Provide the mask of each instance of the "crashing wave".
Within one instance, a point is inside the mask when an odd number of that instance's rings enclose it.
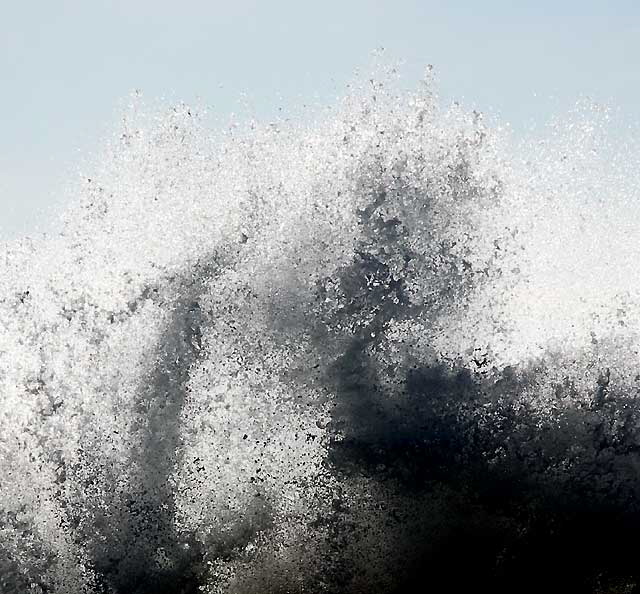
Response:
[[[306,120],[235,124],[213,135],[195,110],[183,105],[152,110],[135,101],[106,152],[83,182],[59,236],[8,243],[3,249],[0,301],[1,436],[0,441],[0,584],[3,592],[102,593],[396,592],[487,587],[494,591],[632,592],[639,574],[631,542],[639,523],[640,411],[636,403],[640,284],[634,271],[639,254],[637,149],[611,144],[606,112],[588,106],[549,128],[544,138],[515,143],[507,131],[458,106],[442,107],[429,80],[415,93],[400,93],[389,74],[363,83],[336,107]]]

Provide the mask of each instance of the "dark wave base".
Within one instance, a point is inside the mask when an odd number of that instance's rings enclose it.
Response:
[[[634,546],[640,526],[639,489],[640,456],[636,436],[626,433],[640,414],[632,398],[619,397],[600,406],[561,414],[542,428],[531,417],[512,411],[508,397],[545,374],[542,370],[532,371],[518,381],[508,372],[499,384],[473,380],[466,371],[455,373],[440,367],[415,368],[405,385],[415,406],[401,411],[405,432],[397,432],[399,418],[389,418],[376,406],[375,389],[369,391],[369,417],[352,422],[349,437],[335,444],[329,458],[346,483],[361,472],[370,477],[383,493],[391,483],[393,495],[376,502],[385,512],[371,530],[378,534],[382,551],[387,531],[396,536],[391,555],[385,558],[386,572],[394,577],[391,583],[382,587],[372,581],[353,591],[390,592],[424,591],[561,592],[636,592],[640,570]],[[481,429],[470,421],[468,412],[478,400],[495,421]],[[500,448],[507,449],[500,462],[489,464],[482,454]],[[345,528],[349,531],[349,509],[337,515]],[[336,576],[335,592],[340,592],[345,577]],[[580,453],[570,453],[579,435]],[[612,430],[621,410],[624,421]]]
[[[563,409],[543,422],[530,411],[516,409],[514,403],[521,391],[537,389],[548,381],[544,362],[523,370],[508,369],[490,379],[445,365],[413,365],[405,377],[397,379],[402,404],[392,408],[377,381],[375,366],[366,353],[367,340],[358,339],[330,366],[325,379],[337,396],[329,431],[338,435],[332,439],[326,466],[339,482],[329,515],[320,515],[307,525],[310,533],[321,528],[325,535],[321,563],[310,571],[302,558],[301,571],[308,571],[302,589],[266,569],[246,578],[245,592],[283,592],[376,593],[489,591],[494,592],[637,592],[640,573],[635,544],[640,528],[640,461],[639,410],[634,398],[610,385],[606,369],[593,387],[592,401]],[[111,594],[196,593],[204,584],[204,554],[196,541],[170,531],[171,516],[159,516],[158,490],[151,501],[141,496],[134,514],[114,534],[138,532],[136,537],[112,543],[120,558],[105,567],[104,560],[111,557],[108,547],[96,552],[95,567],[104,578],[98,591]],[[265,507],[234,533],[217,543],[217,558],[232,560],[244,546],[274,523]],[[146,556],[160,544],[172,558],[173,570],[157,573]],[[368,501],[347,497],[351,484],[364,479],[371,484]],[[161,426],[170,426],[176,413],[165,407]],[[566,385],[554,387],[559,397],[571,391]],[[185,315],[193,316],[194,302],[191,298]],[[500,450],[499,459],[490,459],[489,453]]]
[[[321,527],[327,532],[323,563],[306,577],[303,590],[284,583],[271,590],[267,584],[282,577],[259,574],[246,591],[279,592],[381,593],[490,591],[495,592],[637,592],[639,573],[636,542],[640,528],[639,481],[640,456],[635,435],[624,434],[640,414],[631,398],[613,397],[599,406],[563,414],[541,429],[528,417],[510,410],[508,395],[534,383],[544,370],[532,370],[521,380],[508,373],[499,383],[475,380],[465,370],[456,373],[445,367],[415,368],[405,381],[408,407],[389,415],[374,385],[350,384],[367,404],[356,412],[348,401],[333,421],[347,428],[347,437],[333,443],[327,465],[347,492],[350,482],[366,477],[373,485],[374,500],[347,503],[336,491],[332,514],[318,517],[309,525],[310,532]],[[154,575],[142,558],[129,555],[120,568],[120,581],[114,582],[106,571],[104,592],[131,593],[198,592],[202,561],[195,547],[177,559],[176,571]],[[266,525],[248,522],[237,538],[221,545],[219,556],[230,558]],[[490,415],[496,422],[480,429],[471,422],[469,412],[477,401],[491,404]],[[506,446],[508,450],[499,464],[488,464],[480,453]],[[339,367],[351,378],[367,376],[344,371],[348,363],[342,359]],[[618,430],[610,430],[621,410],[625,411]],[[579,434],[580,454],[568,453]],[[554,471],[562,460],[571,460],[570,467]],[[362,516],[370,518],[368,525],[362,525]]]
[[[323,532],[321,562],[310,568],[302,558],[303,586],[263,569],[246,577],[242,592],[282,593],[287,592],[367,593],[444,592],[637,592],[640,575],[636,542],[640,527],[640,411],[634,398],[612,384],[605,369],[594,386],[591,400],[560,408],[541,423],[538,415],[514,405],[523,390],[536,390],[549,381],[543,361],[524,369],[509,368],[490,378],[444,364],[414,364],[396,382],[395,406],[389,406],[389,394],[380,386],[376,365],[367,353],[371,327],[367,327],[327,369],[323,380],[335,395],[326,468],[338,481],[330,514],[319,515],[308,523],[308,533]],[[178,421],[188,370],[193,363],[194,319],[200,316],[196,289],[173,306],[174,316],[162,340],[166,354],[149,389],[151,394],[166,393],[165,404],[148,416],[148,440],[136,455],[145,457],[150,476],[144,477],[123,509],[109,511],[107,538],[94,542],[92,566],[99,578],[95,591],[100,594],[194,594],[206,585],[205,552],[195,539],[173,529],[172,495],[167,482],[176,462]],[[245,546],[274,524],[268,508],[259,504],[234,530],[209,548],[206,558],[233,560]],[[3,593],[29,591],[4,559]],[[158,572],[150,557],[160,546],[167,553],[169,568]],[[368,499],[351,498],[352,485],[365,479],[370,486]],[[572,395],[567,383],[554,387],[559,399]]]
[[[388,289],[399,296],[398,305],[384,309],[325,368],[321,381],[334,396],[326,469],[340,485],[333,493],[332,510],[308,521],[308,533],[322,532],[321,561],[310,566],[301,558],[302,585],[266,567],[244,577],[241,592],[325,592],[330,594],[430,592],[637,592],[640,578],[636,541],[640,526],[640,410],[629,388],[612,385],[608,370],[602,370],[589,399],[581,398],[568,381],[552,387],[562,405],[544,420],[521,404],[522,391],[540,391],[549,382],[544,360],[520,369],[493,370],[489,377],[452,365],[416,362],[394,375],[394,397],[380,384],[380,369],[368,353],[372,343],[384,341],[385,318],[406,315],[401,283]],[[204,319],[199,303],[202,281],[213,273],[198,271],[178,282],[180,299],[170,304],[172,316],[161,341],[163,354],[140,402],[148,406],[146,437],[132,455],[148,470],[118,509],[108,509],[100,540],[91,531],[78,533],[76,539],[93,542],[91,565],[97,576],[96,594],[194,594],[208,583],[206,559],[235,560],[242,549],[275,524],[268,506],[257,503],[232,533],[208,543],[208,552],[194,536],[175,531],[170,474],[180,461],[179,420],[190,369],[195,362]],[[8,558],[3,560],[3,593],[28,591],[28,585]],[[343,272],[357,294],[359,279],[372,271],[371,259],[365,259]],[[167,567],[159,571],[151,558],[161,546],[168,558]],[[353,485],[365,481],[369,484],[367,499],[354,497]],[[82,512],[79,508],[66,510],[71,518]],[[359,312],[369,303],[358,303]]]

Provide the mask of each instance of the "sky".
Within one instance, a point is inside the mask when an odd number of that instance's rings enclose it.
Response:
[[[56,212],[64,206],[66,189],[85,156],[97,153],[131,91],[139,89],[144,96],[203,104],[222,117],[237,110],[240,103],[248,103],[259,118],[309,102],[330,102],[339,96],[357,68],[367,67],[373,50],[383,47],[388,59],[404,61],[405,83],[415,87],[427,64],[434,64],[443,100],[459,100],[470,107],[495,114],[518,131],[543,122],[584,96],[619,108],[629,122],[634,121],[640,100],[640,2],[633,0],[592,1],[588,0],[536,1],[325,0],[319,3],[290,0],[251,1],[75,0],[0,0],[0,240],[53,229]]]

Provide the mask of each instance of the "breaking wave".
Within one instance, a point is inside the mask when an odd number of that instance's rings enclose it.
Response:
[[[210,132],[201,113],[184,105],[148,108],[136,97],[101,157],[90,167],[58,235],[4,243],[0,263],[0,589],[5,593],[99,594],[470,591],[515,592],[635,592],[640,586],[635,540],[640,524],[640,425],[638,352],[640,345],[640,180],[637,145],[616,136],[609,111],[586,103],[538,133],[516,141],[508,129],[456,104],[444,107],[429,76],[415,92],[398,92],[394,72],[380,71],[375,78],[354,83],[343,100],[310,116],[261,123],[247,120]]]

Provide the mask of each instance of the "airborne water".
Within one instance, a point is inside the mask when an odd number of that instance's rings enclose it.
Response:
[[[78,188],[59,235],[3,244],[0,299],[0,592],[67,594],[257,593],[552,592],[640,592],[636,538],[640,524],[640,422],[638,353],[640,346],[640,177],[638,141],[615,133],[610,111],[584,103],[537,134],[520,138],[476,112],[442,104],[430,79],[412,92],[399,92],[392,74],[382,72],[351,87],[345,99],[311,117],[237,123],[211,132],[199,112],[184,105],[147,108],[138,98]]]

